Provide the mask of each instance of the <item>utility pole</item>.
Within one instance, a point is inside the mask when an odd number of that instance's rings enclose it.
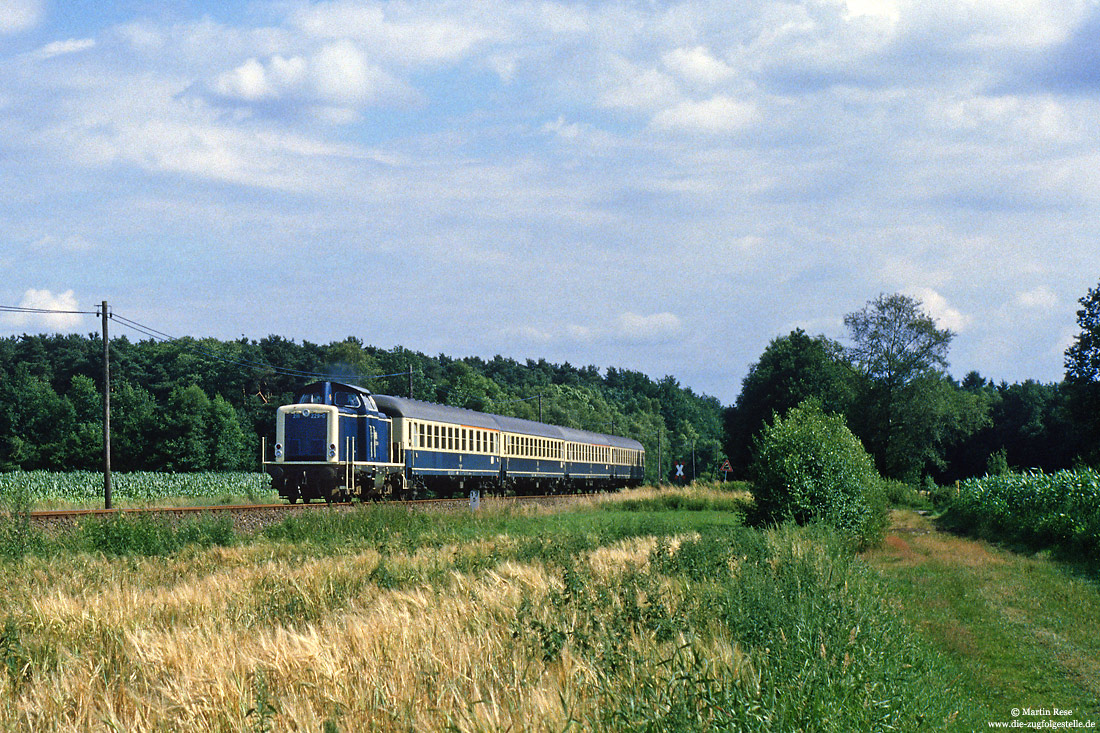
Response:
[[[692,482],[694,483],[696,479],[696,465],[695,444],[695,440],[693,437],[692,442]]]
[[[110,442],[110,376],[109,361],[108,304],[105,299],[101,305],[103,352],[103,431],[104,455],[103,463],[104,479],[104,509],[112,509],[111,483]]]
[[[407,363],[408,368],[409,386],[408,384],[409,395],[409,399],[413,399],[413,373],[412,369],[411,362]]]
[[[539,422],[542,422],[543,418],[542,401],[543,396],[540,394],[538,395],[539,415]]]
[[[658,442],[657,465],[657,470],[656,474],[657,486],[660,487],[662,474],[661,471],[662,458],[661,453],[662,448],[661,435],[661,431],[658,427]]]

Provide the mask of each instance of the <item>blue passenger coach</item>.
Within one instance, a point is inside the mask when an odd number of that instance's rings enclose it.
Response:
[[[264,464],[279,494],[291,501],[402,498],[427,495],[448,496],[474,489],[496,494],[566,493],[611,489],[641,484],[644,474],[644,448],[636,440],[392,396],[374,395],[361,387],[328,381],[307,385],[297,403],[278,408],[274,460]]]

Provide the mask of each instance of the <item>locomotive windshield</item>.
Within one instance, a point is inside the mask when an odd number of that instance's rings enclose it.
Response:
[[[350,392],[342,391],[336,391],[334,394],[334,404],[339,407],[359,408],[361,405],[361,401],[359,395]]]
[[[363,400],[358,393],[341,390],[337,390],[331,394],[331,404],[341,408],[358,409],[364,406]],[[309,392],[301,395],[297,404],[325,404],[326,400],[324,394],[320,392]]]

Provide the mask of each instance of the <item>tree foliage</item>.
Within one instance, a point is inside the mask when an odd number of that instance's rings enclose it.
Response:
[[[752,440],[771,420],[774,415],[782,415],[806,399],[815,398],[829,411],[843,414],[850,404],[852,387],[851,370],[844,360],[842,346],[824,336],[810,337],[800,328],[787,335],[772,339],[758,361],[750,367],[735,404],[725,411],[725,450],[737,475],[744,475],[751,457]]]
[[[954,335],[949,329],[939,329],[932,318],[921,310],[921,301],[902,294],[882,294],[858,311],[845,315],[844,322],[853,345],[849,350],[849,358],[854,367],[870,380],[888,390],[896,390],[922,375],[947,366],[947,352]]]
[[[901,294],[883,294],[844,318],[852,345],[847,352],[851,365],[860,377],[856,382],[856,399],[848,415],[850,423],[874,457],[879,470],[886,476],[914,482],[931,470],[944,468],[946,449],[985,425],[987,407],[980,398],[953,388],[943,370],[947,365],[947,352],[954,335],[950,330],[938,328],[932,318],[923,311],[920,300]]]
[[[1090,289],[1079,301],[1081,307],[1076,313],[1079,332],[1065,354],[1065,381],[1068,397],[1068,406],[1071,413],[1081,426],[1084,439],[1083,452],[1086,459],[1091,465],[1100,465],[1100,285]]]
[[[945,373],[952,332],[937,327],[918,300],[902,295],[881,295],[845,318],[852,344],[845,350],[825,336],[810,337],[800,329],[773,340],[745,377],[736,403],[725,412],[725,447],[736,469],[748,460],[756,437],[775,414],[781,415],[807,397],[819,400],[827,411],[841,415],[872,456],[881,474],[913,482],[928,476],[945,483],[985,473],[992,456],[1000,456],[1009,467],[1055,471],[1073,466],[1085,451],[1083,427],[1090,418],[1098,430],[1092,433],[1091,446],[1100,445],[1100,288],[1082,300],[1082,335],[1067,355],[1067,381],[1061,384],[993,384],[973,371],[959,384]]]
[[[179,339],[167,342],[112,339],[112,466],[118,470],[227,470],[257,468],[262,437],[274,443],[275,409],[293,400],[304,383],[323,377],[291,376],[287,372],[322,375],[339,380],[355,374],[398,375],[367,380],[363,385],[373,392],[409,396],[410,368],[413,398],[537,420],[540,394],[545,422],[632,437],[646,445],[649,478],[656,479],[659,435],[665,469],[695,441],[699,473],[714,475],[721,429],[721,405],[715,398],[697,395],[670,376],[658,381],[638,372],[529,360],[433,357],[400,347],[379,349],[352,337],[325,346],[270,336],[260,340]],[[100,337],[26,335],[0,339],[0,470],[19,468],[73,469],[98,467],[102,454],[101,398],[102,344]]]
[[[755,459],[752,465],[753,494],[757,510],[765,522],[792,519],[800,523],[821,519],[866,544],[879,540],[885,524],[886,509],[881,480],[869,456],[858,439],[846,426],[842,417],[824,412],[817,400],[808,400],[764,428],[756,440]]]

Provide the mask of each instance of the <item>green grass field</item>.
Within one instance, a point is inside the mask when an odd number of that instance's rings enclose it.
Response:
[[[938,530],[934,522],[911,511],[895,511],[892,530],[882,546],[864,555],[885,581],[890,603],[915,630],[949,661],[961,693],[967,701],[962,714],[976,730],[988,721],[1012,721],[1012,709],[1073,709],[1074,716],[1061,716],[1062,720],[1091,721],[1100,726],[1100,579],[1092,567],[1055,561],[1048,553],[1016,552],[978,540]]]
[[[210,518],[167,528],[151,518],[99,517],[66,534],[34,537],[12,517],[0,518],[0,540],[22,543],[0,554],[0,625],[0,729],[61,730],[417,730],[782,731],[977,730],[1012,717],[1012,709],[1060,707],[1082,722],[1097,722],[1100,586],[1085,570],[941,532],[913,511],[898,511],[883,546],[856,556],[845,540],[819,527],[748,528],[742,520],[752,501],[744,492],[711,488],[642,490],[588,499],[563,509],[486,502],[479,512],[429,513],[392,505],[365,506],[351,512],[311,512],[248,536]]]

